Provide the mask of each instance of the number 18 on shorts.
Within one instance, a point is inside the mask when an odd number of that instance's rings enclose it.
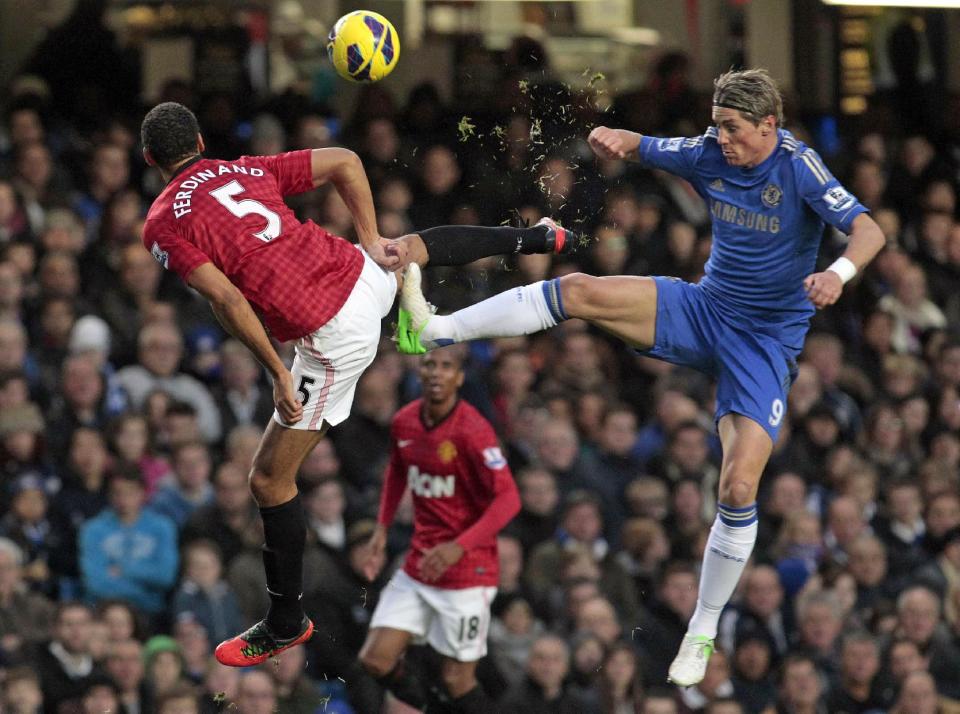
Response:
[[[424,642],[441,654],[462,662],[476,661],[485,656],[487,651],[487,637],[490,620],[490,606],[498,589],[489,585],[458,589],[446,589],[436,588],[416,580],[402,570],[398,570],[383,591],[371,622],[371,628],[381,627],[410,632],[418,644]]]

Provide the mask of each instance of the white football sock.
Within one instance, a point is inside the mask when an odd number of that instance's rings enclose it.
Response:
[[[515,336],[535,333],[552,327],[567,317],[563,309],[558,278],[514,288],[446,316],[433,315],[419,337],[423,345],[442,346],[448,344],[478,339]]]
[[[753,549],[758,532],[756,504],[741,508],[736,508],[718,504],[718,514],[712,527],[706,544],[700,578],[697,605],[688,627],[687,633],[715,638],[721,613],[734,591]]]

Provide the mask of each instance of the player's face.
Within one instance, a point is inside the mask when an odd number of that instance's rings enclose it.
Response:
[[[757,125],[743,116],[739,110],[713,106],[713,120],[718,129],[718,142],[728,165],[749,168],[758,164],[765,158],[765,154],[769,148],[769,138],[773,129],[772,117],[767,117]]]
[[[454,354],[449,351],[440,350],[426,354],[421,363],[420,374],[424,397],[428,401],[434,403],[440,403],[453,399],[457,391],[463,383],[464,377],[460,360]]]

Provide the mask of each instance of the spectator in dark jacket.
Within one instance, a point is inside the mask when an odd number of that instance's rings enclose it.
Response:
[[[234,463],[228,461],[221,464],[215,472],[213,485],[214,503],[198,508],[188,519],[182,533],[182,540],[186,543],[199,539],[209,539],[216,543],[223,556],[224,563],[228,564],[241,552],[250,548],[258,548],[263,541],[261,520],[247,482],[247,475]]]
[[[57,714],[61,703],[82,696],[92,679],[103,675],[96,666],[90,652],[92,613],[86,605],[75,602],[60,603],[54,622],[54,636],[50,642],[40,647],[34,658],[36,670],[40,676],[44,697],[44,714]]]
[[[195,540],[184,548],[184,579],[174,595],[171,610],[175,620],[186,613],[204,627],[211,641],[218,642],[228,638],[230,634],[242,630],[245,624],[236,596],[223,577],[223,565],[219,550],[214,542],[206,540]]]
[[[570,667],[570,651],[565,641],[556,635],[546,634],[537,639],[531,648],[527,666],[527,678],[519,685],[509,692],[502,702],[501,709],[504,714],[578,714],[587,710],[579,698],[566,689],[564,682]]]

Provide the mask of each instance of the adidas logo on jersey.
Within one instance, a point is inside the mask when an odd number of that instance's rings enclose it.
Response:
[[[442,476],[436,476],[421,472],[416,465],[410,465],[408,472],[408,484],[413,494],[426,498],[433,498],[452,497],[455,492],[455,479],[454,475]]]
[[[708,185],[712,190],[723,192],[725,189],[722,179],[718,178]]]

